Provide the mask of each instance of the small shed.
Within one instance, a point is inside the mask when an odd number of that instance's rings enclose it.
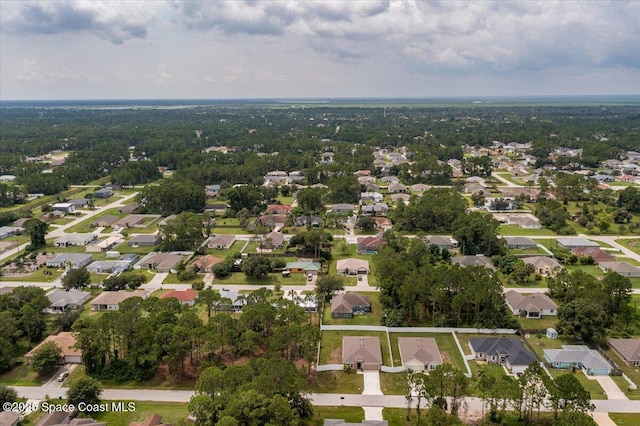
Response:
[[[546,333],[546,337],[550,339],[557,339],[558,337],[558,333],[556,329],[552,328],[547,328]]]

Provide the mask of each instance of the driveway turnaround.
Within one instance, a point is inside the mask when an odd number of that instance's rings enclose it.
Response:
[[[364,377],[364,388],[363,395],[383,395],[380,388],[380,382],[379,371],[365,371],[362,373]]]

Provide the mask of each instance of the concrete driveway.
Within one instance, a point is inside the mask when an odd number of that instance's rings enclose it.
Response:
[[[381,393],[379,371],[365,371],[361,373],[364,377],[364,389],[362,393],[364,395],[383,395],[382,391]]]
[[[355,278],[357,279],[356,283],[356,287],[369,287],[368,279],[368,275],[364,274],[360,274]],[[361,277],[361,281],[360,279]]]
[[[603,389],[606,394],[608,399],[629,399],[620,389],[610,376],[596,376],[592,379],[597,381]],[[591,379],[593,377],[588,377]]]

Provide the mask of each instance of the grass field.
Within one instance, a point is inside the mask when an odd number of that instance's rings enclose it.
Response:
[[[360,407],[323,406],[313,406],[313,418],[309,423],[310,426],[320,426],[324,425],[324,419],[342,419],[347,422],[356,423],[361,423],[364,419],[364,410]]]
[[[361,394],[364,388],[364,382],[363,375],[354,372],[350,373],[346,373],[342,371],[329,371],[325,372],[318,372],[316,376],[316,383],[313,389],[314,392],[321,393],[326,393]]]
[[[64,271],[63,269],[58,269],[42,267],[38,269],[31,274],[27,276],[23,277],[4,277],[8,281],[14,281],[37,282],[52,282],[56,280]],[[49,275],[44,273],[51,273]]]
[[[633,413],[609,413],[609,417],[614,421],[616,425],[633,426],[640,426],[640,415]]]
[[[512,235],[523,236],[537,237],[542,236],[553,236],[558,235],[551,230],[546,228],[534,229],[529,229],[523,228],[517,225],[500,225],[498,231],[499,234],[508,236]]]
[[[640,239],[617,239],[616,242],[631,250],[640,255]]]
[[[243,273],[239,272],[236,272],[225,278],[216,277],[213,284],[221,286],[228,285],[243,285],[247,284],[259,286],[266,286],[279,284],[282,285],[306,285],[305,275],[301,274],[291,274],[288,278],[283,277],[281,273],[270,273],[264,280],[257,280],[249,278]]]
[[[29,369],[28,365],[25,362],[24,364],[17,366],[0,376],[0,383],[12,386],[41,386],[52,377],[52,375],[44,376],[40,376]]]
[[[134,411],[130,412],[125,412],[111,411],[97,414],[93,417],[98,421],[105,422],[110,426],[126,426],[133,422],[143,422],[149,415],[156,414],[161,414],[163,423],[181,424],[186,420],[189,414],[188,411],[187,403],[164,402],[152,402],[134,401],[133,404]],[[123,402],[127,403],[130,401],[112,401],[114,402]],[[104,401],[110,403],[111,401]]]

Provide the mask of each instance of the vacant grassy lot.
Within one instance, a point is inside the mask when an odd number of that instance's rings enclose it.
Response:
[[[534,229],[529,229],[523,228],[517,225],[500,225],[498,231],[499,235],[512,236],[529,236],[533,237],[542,236],[553,236],[558,235],[551,230],[546,228]]]
[[[267,286],[279,284],[282,285],[300,285],[302,286],[306,284],[306,277],[302,274],[292,274],[288,277],[283,277],[281,273],[270,273],[265,279],[257,280],[249,278],[243,273],[237,272],[238,273],[233,273],[228,277],[222,278],[216,277],[213,284],[221,286],[228,285],[243,285],[247,284],[259,286]]]
[[[379,293],[367,292],[360,295],[368,296],[371,303],[371,312],[359,315],[356,315],[352,318],[332,318],[330,306],[328,303],[324,310],[323,323],[329,325],[381,325],[382,315],[382,306],[379,300]]]
[[[389,353],[387,335],[383,332],[357,331],[323,331],[320,354],[320,364],[342,364],[342,340],[343,336],[371,336],[378,337],[380,341],[383,361],[383,365],[391,366],[391,357]]]
[[[0,375],[0,383],[12,386],[41,386],[52,377],[52,375],[44,376],[40,376],[29,369],[28,365],[25,363],[15,367],[4,374]]]
[[[361,394],[364,388],[364,384],[363,375],[354,372],[350,373],[346,373],[342,371],[330,371],[326,372],[318,372],[316,376],[316,384],[313,389],[314,392],[321,393],[326,393]]]
[[[640,426],[640,418],[637,414],[633,413],[609,413],[609,417],[614,421],[616,425],[633,426]]]
[[[342,419],[347,422],[356,423],[361,423],[364,419],[364,411],[361,407],[321,406],[314,406],[313,409],[314,414],[312,419],[309,423],[310,426],[320,426],[324,425],[324,419]]]
[[[131,412],[123,412],[111,411],[97,414],[94,418],[99,421],[104,422],[110,426],[125,426],[132,422],[143,422],[149,415],[156,414],[161,415],[164,423],[180,424],[186,420],[189,414],[188,411],[187,403],[164,402],[149,402],[135,401],[135,411]],[[125,406],[128,401],[113,401],[116,402],[125,402]]]
[[[616,242],[633,251],[638,254],[640,254],[640,239],[617,239]]]

